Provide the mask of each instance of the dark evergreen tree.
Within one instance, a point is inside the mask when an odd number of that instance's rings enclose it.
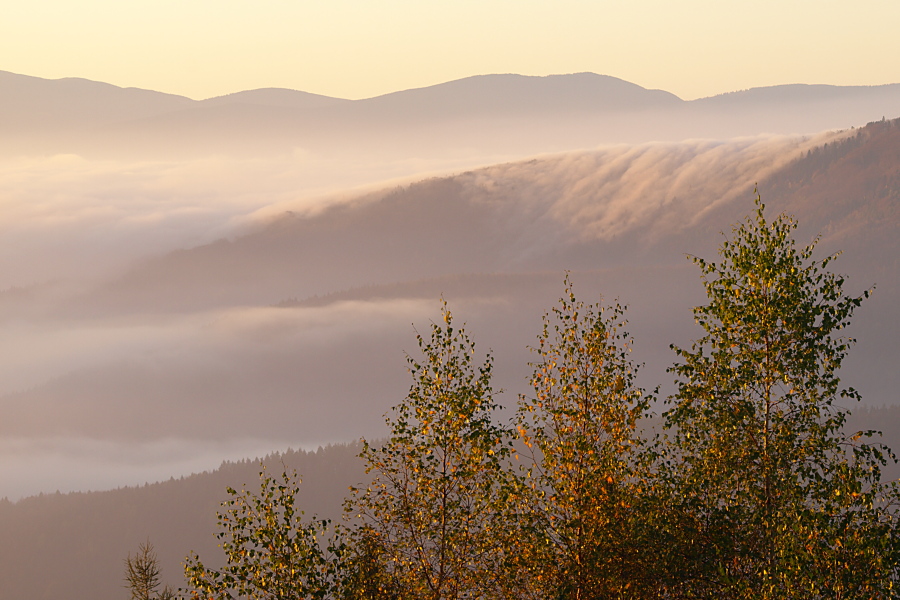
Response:
[[[157,556],[151,543],[147,541],[140,545],[137,553],[133,557],[130,553],[125,560],[125,580],[130,591],[132,600],[172,600],[175,596],[174,592],[166,585],[159,591],[161,573]]]

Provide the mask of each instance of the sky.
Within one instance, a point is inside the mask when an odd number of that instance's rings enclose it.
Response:
[[[283,87],[339,97],[357,99],[491,72],[539,75],[588,71],[615,76],[648,88],[665,89],[687,100],[746,88],[789,83],[823,83],[839,85],[873,85],[900,82],[900,38],[896,34],[900,3],[892,0],[763,0],[737,3],[718,0],[457,0],[453,2],[394,0],[330,0],[326,3],[295,0],[132,0],[35,0],[5,3],[0,28],[0,70],[47,78],[78,77],[178,94],[198,99],[259,87]]]

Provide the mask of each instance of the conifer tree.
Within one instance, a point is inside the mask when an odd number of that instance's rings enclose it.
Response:
[[[133,557],[130,553],[125,560],[125,579],[127,586],[130,590],[132,600],[170,600],[174,597],[174,593],[169,586],[164,586],[163,591],[159,590],[161,572],[157,555],[151,543],[147,541],[139,545],[138,551]]]

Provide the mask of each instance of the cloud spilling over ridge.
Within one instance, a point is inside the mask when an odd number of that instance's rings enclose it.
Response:
[[[409,181],[413,173],[439,172],[470,165],[441,161],[356,162],[331,161],[301,152],[264,160],[218,156],[178,161],[101,160],[65,155],[0,160],[0,291],[60,280],[76,286],[123,271],[136,260],[245,233],[288,210],[303,217],[313,217],[327,206],[360,198],[366,185],[392,178]],[[576,232],[586,238],[607,240],[638,228],[645,236],[690,224],[712,206],[746,192],[747,187],[822,138],[768,137],[726,141],[693,141],[680,144],[651,143],[545,156],[466,172],[453,178],[466,202],[489,209],[520,239],[505,252],[530,257]],[[386,195],[378,191],[362,198],[371,204]]]
[[[760,137],[721,142],[700,140],[676,144],[643,144],[548,156],[468,171],[448,179],[458,185],[454,202],[488,212],[461,213],[488,223],[482,234],[493,244],[482,248],[477,238],[466,249],[449,246],[421,247],[418,236],[402,247],[415,225],[403,218],[413,204],[426,202],[411,185],[397,205],[386,201],[398,188],[370,194],[330,220],[326,237],[291,254],[280,237],[260,231],[252,255],[241,255],[240,248],[218,258],[211,246],[205,272],[218,260],[216,271],[234,279],[235,302],[244,303],[249,288],[260,301],[271,303],[311,288],[331,292],[373,281],[347,278],[343,259],[364,275],[389,264],[390,282],[460,272],[483,265],[489,270],[524,267],[559,270],[572,267],[572,258],[590,265],[592,248],[585,245],[582,257],[569,254],[550,260],[574,240],[606,242],[635,232],[647,239],[687,227],[709,210],[747,192],[747,188],[832,133],[814,138]],[[1,284],[8,287],[56,277],[98,276],[146,255],[260,227],[289,208],[313,226],[326,206],[354,198],[351,194],[304,197],[302,191],[321,164],[304,157],[274,161],[237,161],[215,158],[178,163],[121,163],[60,156],[39,160],[0,164],[0,192],[6,217],[0,225]],[[89,321],[50,316],[6,323],[3,346],[17,349],[0,367],[0,393],[22,390],[75,370],[98,367],[114,359],[134,357],[141,361],[183,351],[210,359],[232,343],[219,337],[223,327],[243,327],[243,341],[250,345],[265,331],[284,336],[317,330],[306,311],[303,321],[282,322],[287,314],[269,309],[229,308],[223,291],[209,293],[225,302],[166,318],[123,312],[114,319],[96,315]],[[474,224],[465,219],[439,223],[447,240],[468,239]],[[429,255],[423,272],[395,267],[392,247],[400,244],[400,256]],[[241,267],[255,274],[270,267],[273,284],[240,283]],[[305,282],[291,271],[292,265],[316,264],[317,280]],[[160,297],[177,297],[179,280],[156,283]],[[359,327],[365,320],[349,310],[331,320]],[[354,244],[374,235],[379,237],[363,255],[354,254]],[[392,321],[369,305],[365,310],[374,321]],[[442,264],[443,273],[428,273],[430,263]],[[335,283],[328,287],[329,271],[335,270]],[[305,343],[315,345],[322,341],[310,336]],[[188,278],[201,281],[204,272]]]
[[[721,141],[696,140],[678,144],[651,143],[543,156],[409,182],[333,194],[340,181],[372,182],[375,174],[406,174],[423,164],[372,164],[342,180],[341,164],[298,155],[263,161],[219,157],[171,162],[100,161],[68,156],[3,162],[2,206],[9,216],[0,226],[0,247],[20,254],[0,271],[0,346],[10,358],[0,364],[0,438],[16,441],[0,448],[0,468],[6,469],[0,496],[33,491],[43,480],[20,468],[23,460],[43,471],[66,447],[86,460],[84,487],[108,486],[113,479],[100,477],[105,460],[88,455],[121,446],[123,458],[142,444],[160,465],[194,469],[186,454],[216,447],[233,457],[254,440],[272,440],[273,448],[344,440],[381,433],[384,413],[409,389],[403,351],[416,352],[412,323],[423,333],[439,314],[437,299],[443,294],[460,320],[468,321],[481,350],[494,349],[497,359],[497,385],[512,394],[527,391],[527,349],[540,327],[540,316],[560,295],[563,269],[574,270],[580,297],[595,301],[600,295],[629,304],[640,362],[648,362],[648,387],[668,381],[669,344],[690,342],[690,307],[702,301],[702,290],[683,254],[708,255],[722,238],[717,234],[750,210],[752,185],[836,134],[809,138],[770,136]],[[139,483],[160,469],[123,462],[108,466],[118,483]],[[67,276],[77,285],[10,290],[9,286]],[[204,244],[224,235],[231,241]]]
[[[469,166],[456,161],[339,162],[299,152],[266,160],[215,156],[179,161],[126,161],[87,159],[76,155],[6,159],[0,160],[0,290],[58,279],[68,280],[109,275],[135,259],[238,235],[260,221],[290,209],[302,214],[354,197],[349,188]],[[662,230],[688,224],[718,202],[725,202],[823,138],[767,137],[724,141],[698,141],[615,146],[594,151],[545,156],[533,161],[507,163],[459,175],[456,180],[471,190],[471,201],[500,205],[527,228],[527,220],[542,215],[592,238],[608,239],[654,220]]]
[[[174,161],[140,161],[85,158],[77,155],[1,158],[0,166],[0,290],[13,286],[26,286],[50,280],[105,277],[136,259],[209,242],[218,238],[238,235],[257,221],[246,217],[258,211],[281,211],[282,203],[303,211],[343,199],[357,186],[370,186],[378,182],[471,165],[467,162],[415,161],[330,161],[299,150],[291,154],[263,159],[213,156]]]
[[[461,175],[457,179],[472,188],[474,201],[523,205],[539,210],[589,239],[609,240],[637,229],[648,235],[668,233],[695,223],[709,211],[746,193],[748,186],[764,179],[809,149],[835,136],[829,133],[810,137],[784,136],[764,136],[724,141],[712,140],[624,145],[588,152],[568,153],[532,161],[493,166]]]

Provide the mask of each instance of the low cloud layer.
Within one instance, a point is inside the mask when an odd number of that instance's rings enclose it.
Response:
[[[56,437],[44,438],[4,436],[0,441],[0,478],[4,483],[3,496],[14,502],[23,497],[44,493],[84,491],[87,483],[92,489],[111,489],[127,485],[141,485],[146,482],[163,481],[173,477],[216,469],[225,460],[233,461],[264,456],[274,451],[287,449],[292,444],[271,439],[231,439],[219,442],[206,440],[192,441],[183,438],[124,443],[80,437]]]
[[[595,151],[564,154],[535,162],[518,162],[489,167],[458,177],[474,189],[473,198],[488,202],[505,202],[512,211],[523,205],[542,211],[587,238],[610,240],[639,228],[644,233],[666,235],[697,222],[709,211],[734,200],[755,183],[761,181],[811,148],[833,138],[835,133],[809,137],[763,136],[725,141],[709,140],[617,146]]]
[[[0,346],[6,359],[0,363],[0,497],[131,484],[215,466],[223,458],[383,434],[383,416],[409,389],[404,352],[416,353],[413,326],[426,335],[442,294],[461,321],[467,321],[481,351],[495,351],[497,382],[509,407],[527,388],[529,346],[540,330],[540,316],[559,297],[564,268],[574,270],[578,294],[589,302],[603,296],[629,304],[638,362],[646,362],[644,385],[671,385],[669,343],[688,344],[694,332],[689,308],[702,300],[702,288],[682,256],[696,251],[696,224],[715,211],[727,213],[725,223],[701,241],[705,252],[719,243],[718,233],[749,210],[752,186],[834,134],[810,138],[768,136],[733,140],[615,146],[463,171],[470,165],[443,163],[340,163],[299,153],[263,160],[217,157],[167,162],[92,161],[75,155],[0,160]],[[452,168],[458,175],[409,184],[415,170],[432,173]],[[235,242],[190,249],[224,236]],[[372,182],[391,178],[395,181],[373,189]]]
[[[261,159],[213,156],[175,161],[140,161],[89,159],[76,155],[0,158],[0,289],[28,286],[54,280],[79,280],[109,276],[137,259],[244,233],[262,218],[289,209],[305,212],[360,193],[368,186],[473,164],[455,161],[325,160],[299,150],[293,153]]]

